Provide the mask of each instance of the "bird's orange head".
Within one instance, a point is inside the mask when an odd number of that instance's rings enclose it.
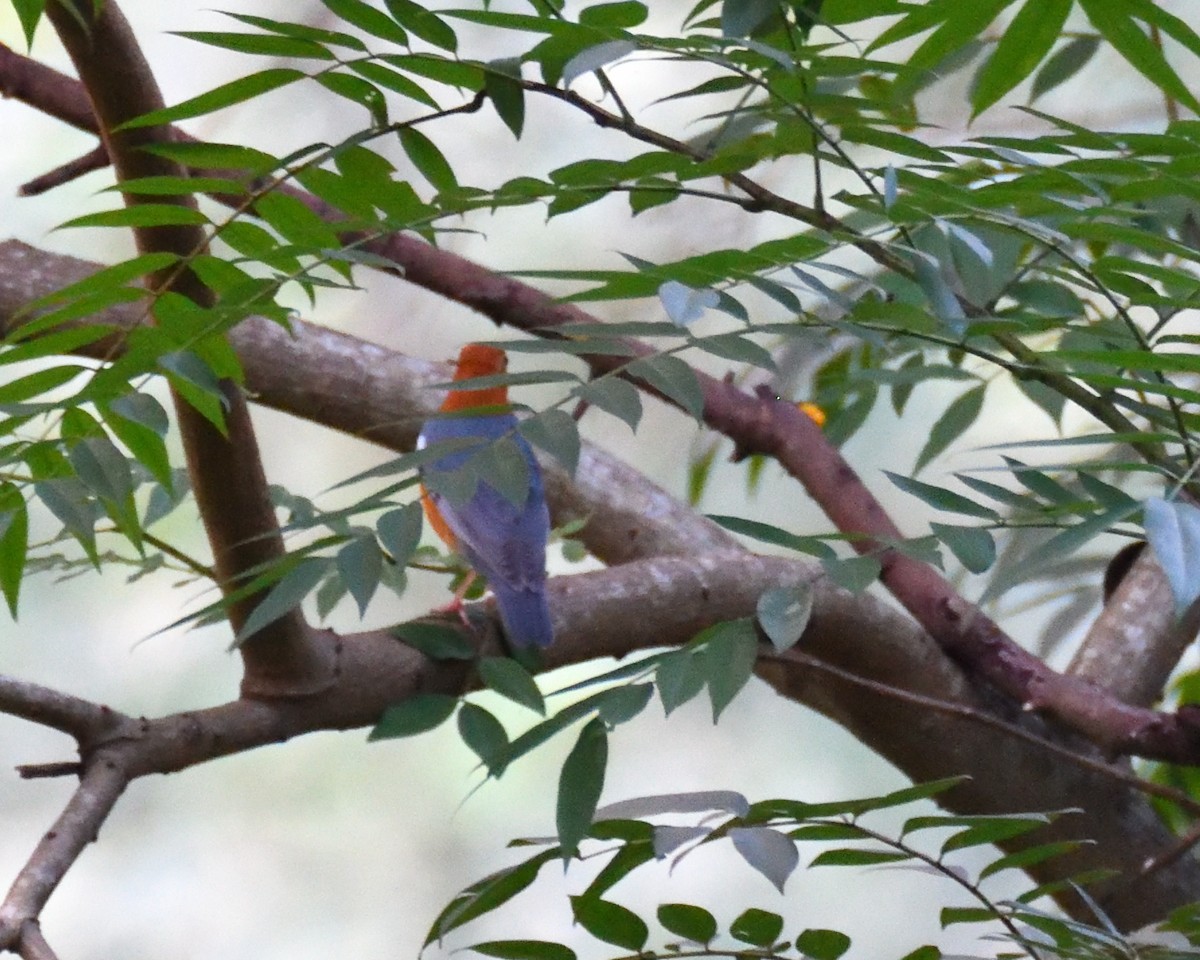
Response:
[[[473,343],[465,345],[460,353],[453,379],[457,381],[504,373],[507,367],[507,358],[504,351],[494,347]],[[507,386],[498,386],[481,389],[450,390],[441,408],[444,413],[486,406],[502,406],[508,403]]]

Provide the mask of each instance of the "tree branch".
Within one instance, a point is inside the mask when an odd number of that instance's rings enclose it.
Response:
[[[193,490],[210,543],[223,592],[234,592],[249,571],[280,560],[285,554],[244,396],[232,381],[221,383],[225,411],[224,434],[181,397],[174,399]],[[114,0],[96,6],[88,0],[66,0],[48,5],[46,13],[66,47],[91,102],[99,134],[121,182],[149,176],[181,176],[185,172],[171,161],[141,149],[144,145],[173,139],[169,127],[120,129],[125,122],[164,106],[158,86],[133,34]],[[244,692],[261,695],[299,695],[319,689],[331,682],[332,662],[296,609],[280,618],[242,645]],[[204,250],[205,234],[196,226],[134,227],[139,252],[169,252],[186,259]],[[167,291],[184,295],[201,307],[212,307],[214,296],[190,269],[169,267],[150,276],[156,295]],[[260,594],[230,602],[229,617],[234,629],[239,631],[261,598]],[[131,206],[151,200],[195,208],[195,198],[185,195],[163,198],[125,194],[126,203]]]

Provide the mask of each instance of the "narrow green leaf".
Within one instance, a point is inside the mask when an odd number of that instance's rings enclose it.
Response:
[[[525,862],[491,875],[460,892],[435,920],[426,936],[423,946],[427,946],[454,930],[477,918],[495,910],[531,885],[543,865],[556,858],[559,852],[556,848],[539,853]]]
[[[282,68],[273,68],[243,77],[173,106],[148,113],[122,125],[118,130],[166,124],[203,115],[246,101],[304,78],[306,74],[299,70]]]
[[[98,562],[95,540],[95,525],[98,514],[97,505],[81,481],[74,477],[58,477],[34,483],[34,493],[80,544],[94,565]]]
[[[649,937],[648,927],[639,916],[621,905],[597,898],[574,896],[571,900],[575,920],[591,935],[604,942],[634,953],[640,953]]]
[[[884,471],[889,480],[900,489],[916,497],[936,509],[992,520],[999,520],[999,514],[993,509],[977,503],[962,495],[944,488],[906,477],[888,471]]]
[[[861,593],[877,580],[881,571],[881,565],[878,559],[872,556],[855,556],[844,558],[838,557],[822,559],[821,564],[824,571],[837,585],[853,593]]]
[[[478,667],[481,679],[485,686],[515,703],[528,708],[543,716],[546,712],[545,701],[534,678],[521,664],[509,657],[488,657],[480,660]]]
[[[783,918],[778,914],[751,907],[738,916],[730,926],[730,934],[739,941],[763,948],[769,948],[775,944],[783,930]]]
[[[473,660],[477,654],[475,647],[463,634],[460,629],[444,624],[434,623],[408,622],[392,628],[391,633],[396,639],[417,650],[425,656],[435,660]]]
[[[578,391],[580,398],[623,421],[632,431],[636,431],[642,415],[642,406],[637,389],[625,381],[610,375],[583,385]]]
[[[711,913],[702,907],[680,903],[669,903],[658,906],[657,917],[661,925],[671,933],[697,943],[706,944],[716,937],[718,930],[717,921]]]
[[[360,618],[364,613],[379,585],[383,566],[382,553],[374,536],[368,531],[362,531],[356,535],[337,552],[336,559],[337,570],[358,608]]]
[[[392,17],[412,34],[434,45],[452,53],[457,50],[457,38],[454,30],[437,15],[423,6],[411,0],[385,0],[385,4]]]
[[[91,491],[101,498],[116,502],[122,501],[132,493],[134,486],[133,475],[126,458],[106,436],[90,436],[81,440],[72,447],[68,455],[70,461],[78,476]]]
[[[3,594],[12,618],[17,619],[19,593],[26,565],[28,542],[28,515],[26,505],[19,488],[13,483],[0,483],[0,590]]]
[[[61,228],[78,227],[127,227],[132,228],[181,225],[206,225],[210,222],[203,213],[191,207],[175,204],[140,203],[131,206],[76,217],[61,224]]]
[[[702,659],[712,707],[714,723],[750,679],[757,656],[758,638],[752,621],[747,618],[711,626],[696,639],[703,638]]]
[[[278,35],[228,32],[196,31],[176,31],[175,35],[218,48],[232,50],[237,52],[281,58],[301,58],[331,60],[335,57],[323,44],[311,39]]]
[[[457,720],[460,736],[469,749],[476,754],[487,769],[490,776],[497,777],[501,776],[507,764],[509,741],[506,731],[498,719],[490,712],[475,704],[464,702],[459,711]]]
[[[1101,38],[1094,36],[1079,36],[1070,40],[1049,57],[1035,76],[1031,87],[1030,104],[1073,77],[1089,63],[1099,46]]]
[[[983,880],[1006,869],[1017,869],[1024,870],[1058,856],[1068,854],[1077,850],[1088,841],[1066,840],[1029,847],[1001,857],[985,865],[980,872],[979,879]]]
[[[704,687],[706,677],[702,655],[686,650],[680,650],[668,654],[661,659],[656,669],[656,684],[665,713],[668,717],[675,709],[694,698]]]
[[[469,949],[502,960],[577,960],[576,952],[561,943],[537,940],[505,940],[503,941],[490,941],[472,945]]]
[[[390,17],[362,0],[320,0],[324,5],[337,16],[346,22],[353,25],[378,38],[406,47],[409,41],[406,31]]]
[[[1058,39],[1063,25],[1074,4],[1074,0],[1026,0],[1022,7],[1013,18],[990,58],[978,73],[971,91],[972,117],[976,117],[1023,81],[1040,63]]]
[[[254,608],[235,637],[235,645],[240,645],[261,629],[293,610],[314,590],[328,571],[330,564],[328,559],[309,556],[301,560],[278,581]]]
[[[637,359],[624,368],[629,376],[642,379],[697,420],[702,418],[704,411],[704,396],[695,374],[689,365],[675,356],[665,354]]]
[[[913,472],[920,472],[927,464],[944,451],[968,429],[973,425],[982,409],[986,388],[985,383],[968,390],[953,401],[933,425],[928,438],[919,455]]]
[[[35,32],[43,14],[46,0],[12,0],[28,48],[32,47]]]
[[[872,866],[890,863],[896,863],[911,859],[910,854],[892,850],[867,850],[848,848],[839,848],[822,852],[811,862],[809,866]]]
[[[1131,16],[1127,5],[1106,0],[1078,0],[1091,23],[1112,46],[1137,70],[1168,96],[1182,103],[1194,112],[1200,113],[1200,103],[1169,64],[1160,48]]]
[[[525,116],[524,90],[520,83],[520,61],[516,59],[506,59],[492,62],[484,74],[484,89],[501,119],[517,139],[521,137]]]
[[[407,737],[416,735],[434,729],[450,717],[459,703],[457,698],[442,694],[421,693],[413,696],[386,709],[368,736],[369,741]]]
[[[654,684],[642,683],[623,686],[610,691],[610,695],[600,704],[599,717],[608,727],[614,727],[632,719],[644,709],[654,692]]]
[[[603,786],[608,758],[607,733],[604,723],[597,717],[585,726],[563,765],[559,781],[556,822],[564,861],[577,855],[580,841],[588,834]],[[585,928],[607,942],[615,942],[604,938],[584,922]]]
[[[81,373],[86,373],[85,368],[71,364],[61,364],[38,371],[0,385],[0,405],[22,403],[64,385]]]
[[[521,423],[518,432],[531,442],[554,457],[570,475],[574,476],[581,451],[581,442],[577,423],[573,417],[562,409],[551,409],[543,412]]]
[[[376,524],[376,532],[384,548],[389,552],[391,561],[399,568],[405,567],[419,546],[423,523],[423,512],[420,504],[414,502],[381,515]]]
[[[983,528],[948,525],[934,522],[931,526],[932,531],[942,543],[946,545],[963,566],[972,573],[983,573],[991,567],[996,558],[996,547],[994,538],[990,531]]]
[[[398,135],[403,148],[415,167],[439,193],[452,192],[458,189],[458,182],[450,165],[443,154],[429,138],[419,131],[409,126],[400,130]]]

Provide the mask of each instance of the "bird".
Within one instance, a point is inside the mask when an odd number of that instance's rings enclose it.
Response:
[[[479,389],[449,389],[439,414],[424,423],[418,439],[418,450],[451,440],[447,454],[424,465],[421,499],[425,515],[436,534],[486,579],[495,597],[506,638],[515,648],[546,647],[553,641],[553,628],[546,596],[546,545],[551,527],[540,470],[528,442],[517,432],[518,420],[508,408],[507,386],[496,386]],[[462,500],[441,491],[433,476],[461,472],[475,454],[494,443],[512,443],[526,464],[528,481],[524,501],[518,504],[479,475],[472,492]],[[496,347],[471,343],[460,350],[453,382],[502,373],[507,369],[507,354]],[[461,587],[450,609],[459,608],[471,578]],[[463,440],[479,441],[463,448]]]

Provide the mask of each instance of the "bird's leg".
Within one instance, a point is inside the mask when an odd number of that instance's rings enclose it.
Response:
[[[477,573],[473,569],[464,578],[462,582],[455,591],[453,599],[449,604],[435,609],[431,612],[438,614],[455,613],[466,627],[474,632],[474,628],[465,612],[465,596],[477,578]]]

